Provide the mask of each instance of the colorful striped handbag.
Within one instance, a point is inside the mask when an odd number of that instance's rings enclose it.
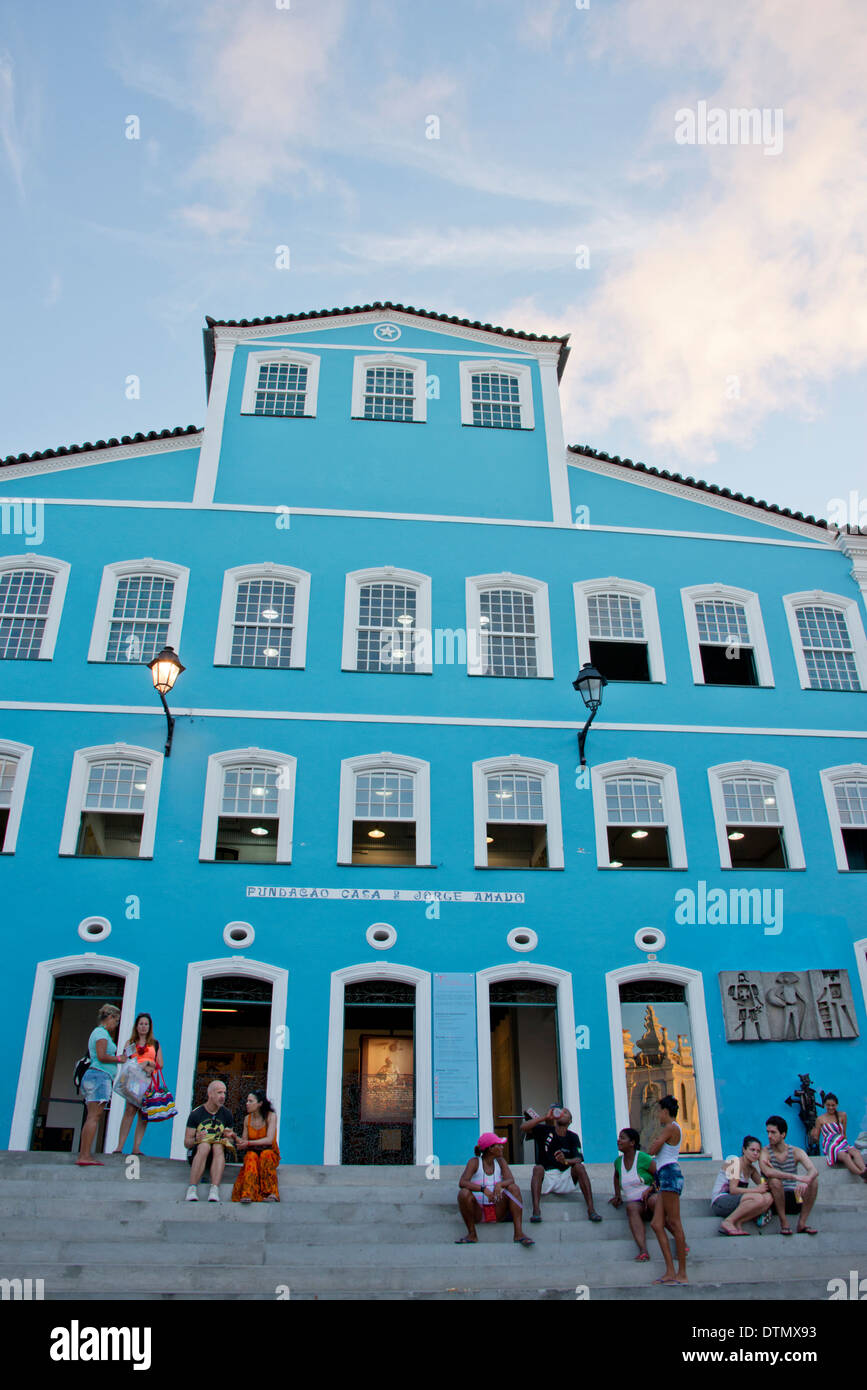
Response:
[[[150,1123],[166,1120],[176,1117],[178,1113],[172,1093],[166,1089],[162,1072],[158,1071],[154,1073],[151,1087],[142,1101],[140,1107],[141,1112]]]

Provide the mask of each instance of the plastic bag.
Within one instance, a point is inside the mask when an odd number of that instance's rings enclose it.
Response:
[[[145,1069],[136,1061],[132,1060],[125,1063],[120,1067],[114,1081],[113,1090],[139,1109],[143,1099],[151,1084],[151,1077]]]

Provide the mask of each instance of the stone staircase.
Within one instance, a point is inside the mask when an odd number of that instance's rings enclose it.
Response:
[[[46,1301],[258,1299],[467,1299],[575,1300],[577,1286],[587,1285],[590,1300],[640,1299],[759,1300],[827,1300],[827,1281],[855,1270],[867,1277],[867,1186],[843,1170],[820,1169],[820,1195],[812,1216],[820,1235],[780,1237],[778,1221],[742,1240],[719,1237],[708,1199],[718,1165],[710,1161],[684,1162],[686,1185],[680,1208],[689,1246],[689,1288],[672,1289],[651,1284],[664,1268],[655,1237],[648,1231],[649,1263],[637,1265],[624,1211],[610,1208],[611,1166],[588,1165],[602,1224],[589,1224],[582,1198],[543,1198],[543,1223],[525,1227],[537,1245],[527,1250],[513,1244],[511,1225],[479,1227],[479,1244],[459,1247],[452,1242],[465,1232],[455,1202],[459,1167],[442,1167],[439,1180],[426,1180],[424,1167],[281,1167],[281,1203],[243,1207],[228,1200],[236,1168],[228,1168],[220,1205],[207,1203],[207,1185],[201,1185],[199,1204],[185,1203],[188,1167],[173,1160],[143,1158],[138,1179],[127,1177],[123,1158],[106,1156],[103,1168],[78,1169],[67,1154],[0,1153],[0,1279],[43,1279]],[[529,1208],[529,1168],[516,1166],[515,1173]]]

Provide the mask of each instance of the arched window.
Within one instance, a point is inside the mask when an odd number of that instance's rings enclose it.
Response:
[[[389,674],[427,674],[432,671],[431,614],[431,579],[427,576],[416,572],[386,567],[358,571],[347,574],[342,655],[342,670]]]
[[[708,774],[720,855],[720,868],[745,869],[801,869],[805,864],[788,771],[779,767],[747,761],[716,766],[708,769]]]
[[[242,397],[241,414],[282,418],[315,416],[316,412],[320,358],[290,349],[281,349],[248,353]]]
[[[820,774],[834,846],[837,868],[842,871],[867,871],[867,765],[854,763],[823,770]]]
[[[579,658],[582,665],[590,662],[610,681],[636,681],[665,682],[665,666],[654,590],[647,584],[613,577],[577,582],[573,585],[578,637]]]
[[[753,592],[715,583],[682,589],[681,594],[693,676],[695,684],[757,686],[772,686],[774,681],[758,596]]]
[[[424,422],[426,418],[426,364],[422,359],[382,354],[354,358],[351,411],[351,417],[374,421],[407,422]]]
[[[372,867],[413,864],[430,865],[430,764],[414,758],[384,752],[344,760],[341,765],[338,847],[338,863]]]
[[[226,751],[209,756],[199,857],[203,861],[229,863],[291,863],[296,759],[288,754],[251,747]]]
[[[52,658],[64,600],[70,566],[66,562],[43,556],[28,555],[4,557],[0,562],[0,660],[48,660]]]
[[[671,766],[633,759],[620,762],[596,765],[591,769],[597,846],[597,863],[599,868],[630,869],[686,868],[687,864],[685,843],[675,770]]]
[[[525,678],[551,678],[553,674],[550,622],[547,583],[529,577],[505,573],[475,576],[466,580],[468,675]]]
[[[516,755],[487,759],[473,764],[474,794],[474,860],[476,868],[563,869],[564,862],[557,765]]]
[[[486,428],[526,430],[534,427],[531,368],[528,364],[512,360],[460,362],[461,414],[462,424]]]
[[[219,614],[214,664],[259,669],[301,669],[305,665],[310,586],[310,573],[287,566],[267,563],[235,567],[225,572]]]
[[[33,750],[31,746],[0,739],[0,854],[14,854]]]
[[[88,659],[113,663],[149,663],[166,644],[178,650],[189,569],[171,563],[148,558],[111,564],[105,567],[99,593]]]
[[[114,744],[79,750],[75,752],[60,845],[60,854],[79,857],[122,858],[152,858],[163,756],[154,750],[122,744]]]
[[[800,681],[802,688],[835,691],[862,691],[867,689],[867,641],[856,601],[819,591],[787,595],[783,598]]]

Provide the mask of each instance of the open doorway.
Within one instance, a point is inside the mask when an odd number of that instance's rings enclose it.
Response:
[[[414,1160],[415,1104],[415,986],[400,981],[376,980],[346,984],[344,995],[341,1162],[345,1164],[412,1164]]]
[[[117,976],[92,971],[55,976],[42,1072],[38,1089],[30,1145],[31,1151],[77,1152],[84,1115],[83,1099],[75,1091],[73,1076],[76,1062],[86,1053],[89,1036],[98,1025],[97,1014],[102,1004],[109,1003],[122,1008],[124,980]],[[104,1107],[92,1151],[103,1152],[108,1107]]]
[[[203,983],[192,1101],[192,1108],[204,1102],[209,1084],[215,1080],[223,1080],[227,1089],[226,1105],[232,1113],[236,1132],[240,1132],[246,1112],[245,1101],[250,1091],[266,1089],[271,1028],[272,986],[270,981],[244,976],[208,976]],[[270,1096],[270,1100],[279,1109],[280,1097]]]
[[[628,981],[619,985],[629,1122],[641,1135],[641,1147],[645,1148],[659,1128],[658,1102],[665,1095],[673,1095],[679,1104],[677,1120],[683,1133],[682,1153],[700,1153],[703,1147],[698,1095],[692,1040],[693,1033],[685,985],[676,982],[654,979]]]
[[[517,979],[492,982],[489,989],[490,1010],[493,1122],[496,1133],[507,1138],[506,1158],[509,1163],[533,1163],[535,1150],[533,1142],[519,1133],[524,1111],[528,1106],[543,1114],[550,1105],[563,1103],[559,1048],[556,986],[530,980]]]

